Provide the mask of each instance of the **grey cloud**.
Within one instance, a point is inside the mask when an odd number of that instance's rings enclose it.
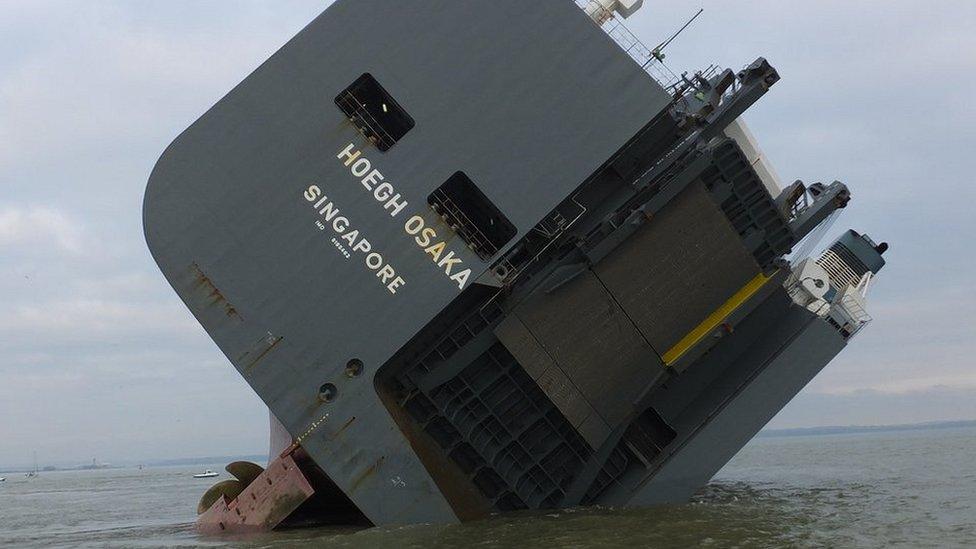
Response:
[[[19,250],[26,251],[45,244],[52,244],[63,253],[76,254],[82,251],[82,236],[76,224],[59,210],[41,206],[27,208],[8,208],[0,211],[0,251],[11,255]]]
[[[33,449],[45,460],[138,459],[172,456],[257,452],[266,445],[267,411],[169,289],[146,251],[141,228],[142,192],[151,167],[169,141],[322,9],[320,2],[214,4],[194,2],[145,3],[34,2],[0,5],[0,127],[0,357],[0,464],[26,463]]]

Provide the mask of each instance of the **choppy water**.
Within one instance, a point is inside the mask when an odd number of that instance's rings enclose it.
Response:
[[[611,547],[791,547],[800,546],[861,547],[976,547],[976,428],[948,430],[758,439],[745,448],[691,504],[647,509],[595,509],[509,516],[463,525],[378,528],[360,531],[303,530],[230,540],[197,537],[192,528],[196,500],[212,480],[194,480],[189,475],[198,467],[46,473],[31,481],[12,474],[0,487],[0,546],[27,547],[75,546],[94,547],[224,546],[281,548],[306,545],[336,547]]]

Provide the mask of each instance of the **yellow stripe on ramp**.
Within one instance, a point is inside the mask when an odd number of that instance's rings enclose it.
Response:
[[[726,302],[708,316],[696,327],[687,334],[676,344],[664,354],[662,358],[665,364],[669,366],[675,362],[686,352],[715,330],[727,317],[760,290],[772,277],[760,273],[729,298]]]

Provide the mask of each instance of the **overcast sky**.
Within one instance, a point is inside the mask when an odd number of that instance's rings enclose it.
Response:
[[[328,5],[326,1],[80,1],[0,0],[0,466],[28,463],[36,450],[42,464],[99,460],[125,462],[170,457],[255,453],[267,450],[267,411],[164,282],[147,252],[141,228],[141,203],[147,177],[159,154],[175,136]],[[976,129],[976,2],[704,1],[705,14],[668,49],[668,64],[677,72],[718,64],[739,68],[762,54],[778,68],[783,79],[746,117],[784,181],[846,181],[855,197],[835,230],[849,226],[891,243],[888,262],[869,299],[875,322],[771,424],[777,427],[976,419],[976,347],[973,245],[976,199],[971,173]],[[649,46],[657,43],[697,10],[688,2],[645,0],[645,9],[627,23]]]

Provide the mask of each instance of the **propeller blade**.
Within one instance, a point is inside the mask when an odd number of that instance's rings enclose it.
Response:
[[[240,480],[226,480],[217,483],[207,490],[201,498],[198,505],[198,514],[202,514],[208,510],[217,500],[223,497],[233,500],[244,490],[245,486]]]
[[[245,461],[237,461],[229,464],[225,467],[226,471],[240,481],[245,487],[251,484],[258,476],[264,472],[264,468],[254,463]]]

